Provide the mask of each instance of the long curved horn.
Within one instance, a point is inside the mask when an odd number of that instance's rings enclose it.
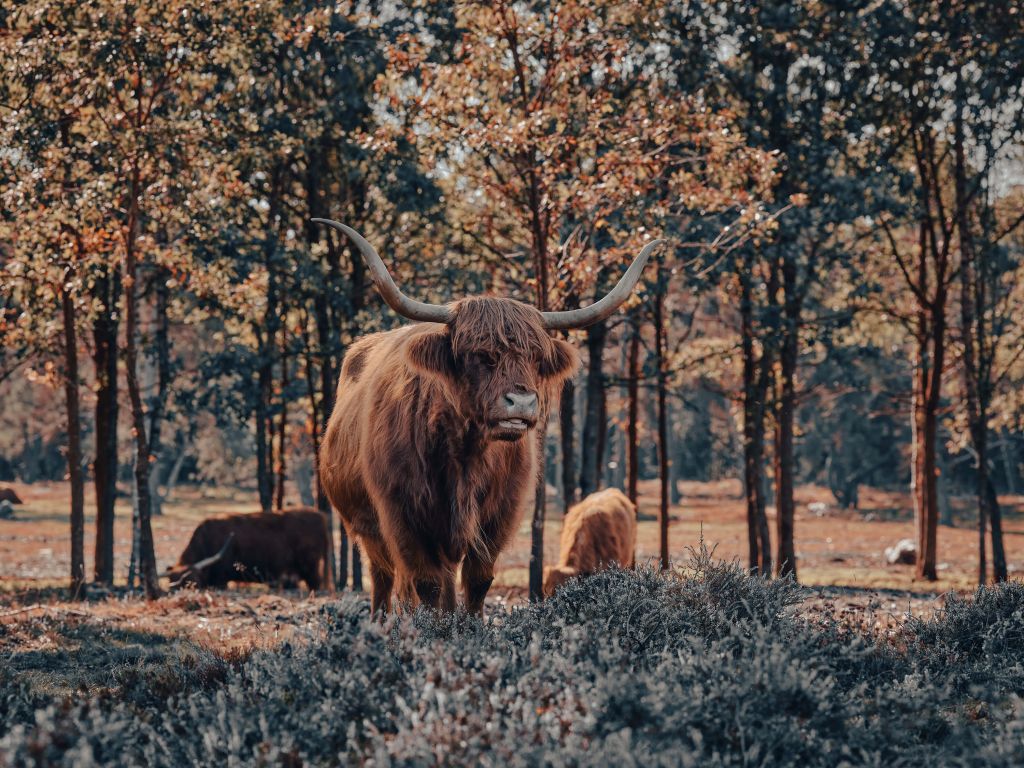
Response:
[[[644,247],[612,290],[600,300],[588,306],[572,310],[548,312],[543,312],[544,326],[550,330],[567,330],[581,328],[594,324],[610,316],[629,296],[637,284],[652,251],[666,240],[658,239],[649,243]]]
[[[314,218],[310,221],[331,227],[343,233],[352,241],[361,254],[369,269],[371,277],[378,291],[387,304],[398,313],[412,320],[430,322],[447,323],[451,316],[451,310],[446,306],[430,304],[414,300],[404,295],[396,285],[382,259],[372,245],[353,229],[334,220]]]
[[[235,536],[234,532],[229,532],[223,545],[219,551],[214,555],[204,559],[192,565],[194,571],[201,571],[211,566],[223,558],[227,552]]]
[[[225,542],[218,553],[192,564],[179,578],[169,584],[170,588],[174,589],[181,585],[187,578],[208,568],[224,557],[228,550],[235,536],[234,532],[229,532]]]

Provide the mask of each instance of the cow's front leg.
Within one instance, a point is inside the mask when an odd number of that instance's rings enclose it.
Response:
[[[390,608],[391,598],[394,579],[392,572],[371,560],[369,566],[371,581],[371,614],[376,617],[383,618]]]
[[[466,609],[468,613],[474,614],[482,617],[485,599],[494,578],[494,558],[482,557],[476,553],[472,552],[466,556],[462,566],[462,580]]]
[[[443,571],[437,574],[427,577],[414,579],[414,584],[417,595],[422,604],[431,608],[452,613],[455,609],[455,580],[454,573],[447,571]]]

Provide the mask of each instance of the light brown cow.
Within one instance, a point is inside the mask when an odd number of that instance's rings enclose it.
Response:
[[[634,565],[637,528],[635,507],[620,490],[611,488],[590,495],[570,509],[564,520],[561,536],[560,558],[557,566],[545,569],[544,594],[549,597],[568,580],[577,576],[584,576],[614,565],[630,568]]]
[[[516,300],[484,297],[465,298],[444,306],[424,304],[401,294],[374,248],[355,231],[334,221],[316,219],[346,234],[362,255],[383,298],[396,312],[424,323],[367,336],[349,348],[342,367],[335,403],[324,438],[320,475],[328,497],[367,556],[372,583],[372,607],[375,612],[388,609],[393,592],[413,595],[426,605],[451,610],[455,605],[455,575],[460,566],[467,610],[480,613],[492,580],[495,560],[513,536],[534,489],[537,465],[535,427],[557,402],[562,383],[579,365],[575,348],[549,334],[552,330],[582,327],[608,317],[628,297],[657,241],[646,246],[608,296],[580,310],[544,313]]]

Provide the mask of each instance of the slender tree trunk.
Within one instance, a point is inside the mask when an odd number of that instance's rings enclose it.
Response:
[[[67,458],[71,492],[70,527],[71,537],[71,559],[70,592],[72,599],[84,598],[85,584],[84,536],[84,477],[82,462],[79,378],[76,319],[73,295],[65,287],[61,292],[65,354],[65,386],[67,417],[68,449]],[[64,282],[70,283],[70,273]]]
[[[1001,520],[1001,510],[995,488],[989,475],[987,482],[988,507],[991,525],[992,554],[993,564],[993,577],[996,584],[1008,581],[1008,576]]]
[[[150,459],[145,415],[138,377],[137,359],[138,309],[137,303],[138,281],[136,242],[139,222],[138,199],[140,192],[140,174],[137,166],[132,173],[124,262],[125,328],[125,368],[136,447],[135,466],[135,485],[138,498],[138,522],[139,530],[138,567],[146,597],[152,599],[160,596],[151,523],[151,501],[149,485]]]
[[[328,560],[325,577],[328,591],[332,591],[338,586],[344,589],[344,582],[337,581],[336,560],[333,543],[333,534],[331,522],[332,510],[324,492],[320,472],[322,456],[321,451],[320,411],[317,398],[314,371],[313,352],[311,348],[308,329],[305,320],[303,326],[303,335],[306,379],[310,404],[310,426],[314,457],[315,503],[318,510],[325,515],[328,538]],[[343,533],[342,542],[346,538]]]
[[[157,355],[157,392],[150,403],[149,414],[148,452],[150,457],[150,495],[152,507],[151,512],[154,516],[162,515],[162,498],[159,490],[160,482],[158,463],[163,448],[162,439],[163,415],[166,408],[171,376],[170,365],[170,338],[169,331],[167,274],[163,270],[159,270],[156,277],[156,320],[155,343]]]
[[[796,268],[791,259],[783,257],[781,267],[784,295],[784,331],[779,358],[779,399],[776,415],[776,441],[775,446],[776,514],[778,548],[776,560],[778,576],[791,575],[797,578],[797,568],[794,541],[795,502],[794,495],[794,418],[796,403],[795,380],[798,357],[800,310],[796,281]]]
[[[628,495],[631,501],[637,508],[639,515],[638,496],[639,461],[638,426],[639,417],[640,339],[640,330],[639,323],[635,318],[632,327],[629,347],[628,370],[628,403],[627,446],[628,480]]]
[[[546,423],[543,419],[538,422],[536,438],[538,455],[534,513],[531,523],[531,542],[529,576],[529,596],[531,601],[540,601],[543,596],[543,550],[546,497],[546,488],[544,466],[544,457],[546,441]]]
[[[654,299],[655,350],[657,373],[657,411],[658,453],[660,492],[659,519],[659,538],[660,566],[662,570],[669,570],[669,524],[670,502],[669,484],[671,474],[668,441],[667,396],[666,324],[665,301],[667,289],[667,282],[659,261],[658,268],[657,290]]]
[[[576,499],[575,495],[576,485],[574,437],[575,423],[575,382],[571,379],[567,379],[564,384],[561,396],[559,414],[562,461],[561,469],[563,496],[563,514],[567,513]]]
[[[261,343],[258,353],[261,359],[260,366],[257,372],[257,396],[254,413],[256,432],[257,474],[258,496],[262,512],[270,512],[272,508],[271,468],[268,464],[268,441],[272,438],[268,433],[268,401],[271,395],[270,365],[268,361],[269,355],[265,344]]]
[[[758,359],[754,344],[755,338],[752,289],[750,281],[753,268],[753,257],[748,255],[739,275],[741,291],[741,343],[743,358],[743,441],[744,485],[748,530],[748,565],[751,571],[768,577],[772,571],[772,560],[763,484],[764,441],[765,429],[764,423],[769,374],[771,363],[766,352]]]
[[[1016,468],[1012,453],[1011,437],[1005,426],[1001,430],[1000,451],[1007,490],[1010,495],[1017,495],[1017,485]]]
[[[925,345],[931,347],[932,354],[925,353],[926,358],[919,372],[919,385],[923,390],[918,414],[919,464],[918,518],[919,522],[919,551],[917,577],[933,581],[937,579],[937,534],[939,515],[937,476],[937,450],[938,414],[942,360],[944,355],[944,324],[936,313],[932,331],[924,341]]]
[[[285,496],[285,484],[287,476],[287,418],[288,410],[287,406],[289,379],[289,362],[287,354],[287,338],[282,328],[281,388],[280,409],[278,428],[278,442],[276,476],[276,490],[275,507],[280,510],[284,508]]]
[[[587,328],[586,346],[588,353],[588,365],[585,381],[586,404],[581,442],[580,494],[584,498],[599,489],[602,457],[600,452],[604,441],[602,436],[606,426],[606,411],[603,375],[603,357],[607,336],[607,323],[603,321]]]
[[[534,510],[531,525],[531,551],[529,567],[529,600],[534,601],[543,600],[544,542],[544,526],[546,514],[546,452],[547,414],[542,412],[537,429],[537,469]],[[548,310],[550,284],[549,279],[548,230],[546,224],[542,191],[535,171],[531,169],[527,174],[530,180],[529,193],[530,227],[536,279],[536,306],[542,312]],[[520,87],[525,87],[527,83],[521,83]]]
[[[94,352],[93,357],[96,372],[95,455],[93,468],[96,503],[96,535],[94,569],[94,580],[100,584],[112,585],[114,578],[114,529],[117,475],[118,471],[118,375],[117,366],[118,314],[117,310],[120,292],[120,277],[116,270],[105,270],[96,280],[95,289],[101,303],[99,314],[93,325]]]

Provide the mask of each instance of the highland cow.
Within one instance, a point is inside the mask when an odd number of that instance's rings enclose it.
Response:
[[[23,502],[13,489],[8,487],[0,487],[0,501],[6,501],[13,505],[22,505]]]
[[[571,578],[588,575],[602,569],[617,565],[631,569],[634,564],[637,531],[636,508],[620,490],[611,488],[592,494],[571,508],[563,522],[559,563],[556,567],[545,568],[543,594],[549,597],[563,584]]]
[[[388,610],[393,593],[445,610],[455,609],[455,575],[460,566],[466,610],[479,614],[493,578],[495,560],[513,536],[533,491],[537,472],[536,429],[557,402],[563,381],[578,368],[578,354],[572,346],[549,332],[584,327],[610,316],[628,297],[657,241],[646,245],[616,286],[599,302],[577,310],[547,313],[513,299],[483,297],[465,298],[440,307],[411,300],[397,288],[376,250],[354,230],[330,220],[314,219],[342,232],[355,244],[384,300],[399,314],[422,323],[364,337],[350,347],[342,365],[335,404],[324,437],[320,475],[325,492],[369,560],[373,612]]]
[[[275,513],[238,514],[204,520],[195,530],[177,564],[167,570],[174,586],[193,584],[200,587],[225,587],[230,581],[278,584],[296,578],[306,582],[309,589],[316,590],[326,583],[329,539],[324,514],[309,508],[294,508]]]

